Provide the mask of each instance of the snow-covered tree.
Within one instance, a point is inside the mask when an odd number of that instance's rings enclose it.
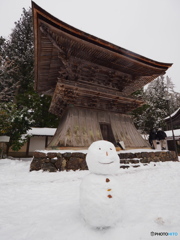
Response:
[[[9,101],[14,98],[15,92],[16,90],[19,86],[19,81],[15,82],[14,82],[12,77],[11,76],[16,70],[14,66],[13,61],[10,61],[5,52],[6,52],[6,40],[2,37],[0,37],[0,101]]]
[[[15,22],[15,26],[11,34],[9,39],[6,40],[1,37],[1,87],[0,91],[5,93],[1,100],[5,101],[9,101],[10,98],[14,100],[14,97],[19,93],[23,93],[28,88],[32,88],[33,84],[33,45],[32,22],[32,14],[30,8],[27,12],[24,8],[23,12],[19,21]]]
[[[166,117],[173,112],[179,107],[179,94],[174,92],[174,86],[171,80],[168,76],[164,77],[165,76],[161,76],[156,79],[150,83],[144,91],[141,91],[141,96],[146,104],[134,111],[133,110],[134,121],[137,128],[142,130],[144,133],[148,133],[152,128],[165,127],[164,117],[165,118]]]
[[[31,114],[27,108],[26,107],[20,108],[17,107],[17,105],[10,102],[11,103],[6,103],[0,104],[0,135],[6,135],[10,136],[10,142],[8,143],[8,147],[12,146],[11,147],[12,149],[16,151],[20,149],[23,145],[27,139],[27,137],[28,137],[26,133],[29,128],[30,130],[33,120]]]
[[[166,85],[167,97],[169,108],[169,114],[173,113],[175,111],[179,108],[180,104],[180,93],[174,91],[174,85],[171,79],[167,76],[166,75],[165,83]]]
[[[34,49],[33,36],[32,13],[31,9],[27,10],[23,9],[21,17],[15,24],[15,26],[9,38],[7,40],[0,36],[0,104],[1,114],[0,118],[1,134],[11,135],[10,144],[19,148],[22,142],[19,135],[25,134],[28,129],[32,126],[41,127],[56,127],[58,124],[58,118],[48,112],[50,101],[50,97],[39,95],[34,91]],[[4,119],[6,119],[6,123],[5,125]]]

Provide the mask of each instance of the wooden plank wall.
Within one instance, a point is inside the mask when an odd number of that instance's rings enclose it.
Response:
[[[111,125],[114,136],[116,141],[124,141],[126,148],[145,148],[149,147],[148,143],[143,139],[135,127],[130,116],[111,112],[99,111],[77,107],[71,107],[67,109],[62,118],[55,134],[52,140],[48,146],[48,148],[69,147],[88,147],[92,142],[103,139],[100,127],[100,123],[107,123]]]

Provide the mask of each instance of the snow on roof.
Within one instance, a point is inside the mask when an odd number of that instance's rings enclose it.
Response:
[[[30,135],[47,136],[54,136],[56,129],[57,128],[36,128],[32,127],[31,129],[27,131],[27,134]]]
[[[0,142],[5,142],[3,143],[8,142],[9,142],[10,137],[8,136],[0,136]]]
[[[171,117],[175,116],[176,114],[180,109],[179,107],[178,109],[169,116],[165,118],[165,120],[169,119]]]
[[[29,130],[28,130],[27,134],[30,135],[45,136],[54,136],[56,129],[57,128],[37,128],[33,127]],[[177,137],[180,137],[180,129],[175,129],[174,131],[174,135]],[[172,137],[172,130],[167,130],[169,131],[165,131],[167,135],[167,137]],[[145,135],[143,135],[143,138],[147,139],[147,136]]]
[[[173,130],[174,134],[175,137],[180,137],[180,129],[177,129]],[[165,132],[167,136],[168,137],[172,137],[172,130],[167,130],[169,131],[165,131]]]

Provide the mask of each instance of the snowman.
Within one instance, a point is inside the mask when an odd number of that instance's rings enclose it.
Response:
[[[100,228],[104,228],[113,226],[118,220],[120,215],[120,197],[118,180],[116,175],[119,169],[120,165],[120,160],[118,155],[114,146],[111,142],[101,140],[92,143],[89,148],[86,157],[86,161],[90,172],[82,181],[80,188],[80,207],[81,213],[86,223],[93,227]]]

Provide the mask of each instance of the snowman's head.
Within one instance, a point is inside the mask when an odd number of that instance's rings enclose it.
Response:
[[[114,174],[118,172],[120,164],[120,160],[115,148],[113,144],[110,142],[104,140],[100,140],[100,141],[93,142],[90,146],[88,150],[88,152],[86,156],[86,161],[90,172],[98,174]]]

